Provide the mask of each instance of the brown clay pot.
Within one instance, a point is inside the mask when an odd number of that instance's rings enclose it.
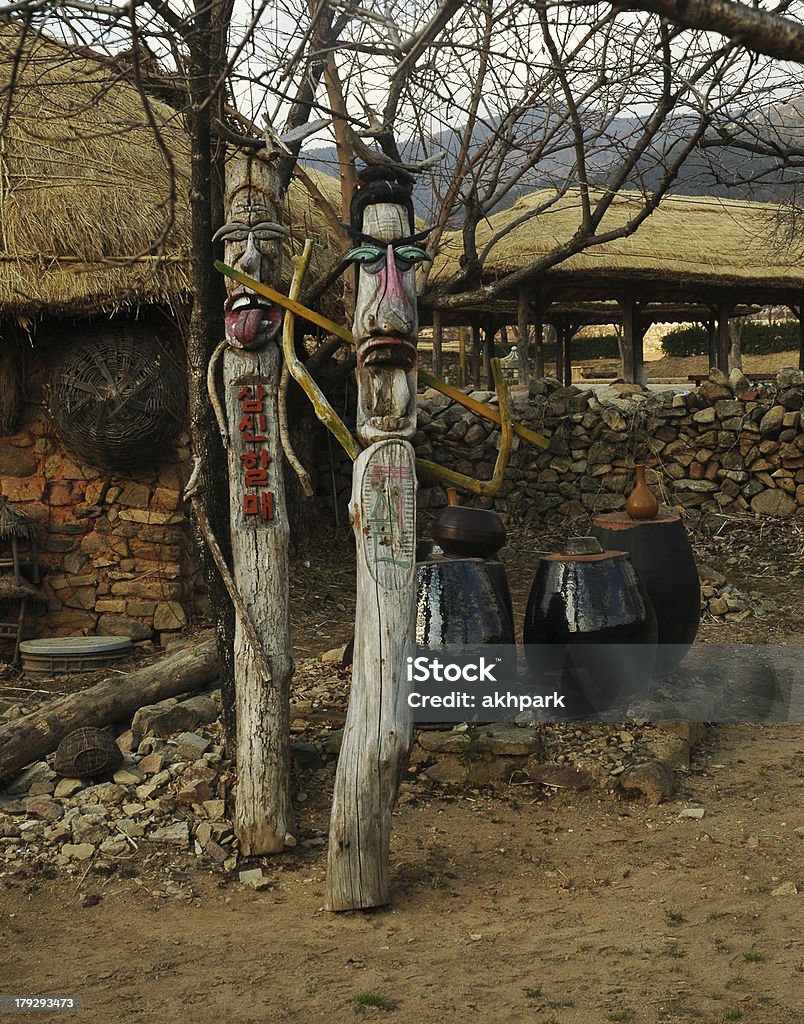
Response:
[[[631,519],[638,520],[649,520],[655,518],[659,510],[658,500],[646,484],[644,465],[640,464],[635,467],[636,473],[636,485],[626,501],[626,511]]]

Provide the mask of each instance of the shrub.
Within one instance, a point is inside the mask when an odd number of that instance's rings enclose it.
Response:
[[[742,352],[749,354],[764,354],[787,351],[798,348],[799,342],[799,324],[794,321],[786,321],[775,324],[747,323],[743,329],[741,341]],[[708,353],[708,336],[706,328],[702,325],[698,324],[691,327],[677,328],[667,334],[661,343],[665,354],[673,356],[688,356]]]

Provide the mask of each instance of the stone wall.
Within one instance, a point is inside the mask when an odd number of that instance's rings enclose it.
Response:
[[[182,629],[203,600],[201,575],[189,527],[181,509],[181,492],[190,470],[186,435],[179,438],[177,447],[130,476],[122,477],[86,464],[59,442],[45,408],[43,392],[44,358],[35,356],[26,381],[26,399],[19,429],[13,436],[0,437],[0,489],[11,504],[36,519],[43,575],[41,586],[47,597],[47,608],[38,620],[39,635],[124,634],[138,640]]]
[[[770,383],[752,384],[737,370],[728,379],[717,370],[701,387],[654,392],[623,384],[590,388],[562,387],[550,377],[512,393],[515,418],[549,438],[549,449],[543,452],[517,438],[501,492],[494,499],[462,496],[461,500],[483,507],[493,507],[517,519],[540,519],[548,514],[579,515],[621,509],[633,482],[633,466],[638,462],[649,462],[648,481],[666,505],[704,510],[791,516],[804,506],[804,438],[802,416],[804,373],[786,368]],[[499,441],[499,429],[434,391],[420,397],[419,430],[415,440],[416,454],[484,480],[491,477]],[[447,501],[443,487],[420,481],[419,508],[436,509]],[[341,505],[347,500],[351,478],[351,466],[346,459],[337,464],[335,476]],[[497,400],[486,391],[474,395],[483,402]]]

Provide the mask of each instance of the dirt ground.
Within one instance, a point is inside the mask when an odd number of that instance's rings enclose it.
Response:
[[[741,1020],[755,1024],[799,1024],[804,1003],[804,915],[804,805],[801,773],[804,739],[801,726],[725,726],[711,728],[675,801],[655,807],[605,794],[546,795],[527,786],[495,798],[473,790],[434,796],[415,783],[403,785],[392,849],[393,906],[374,913],[331,915],[322,910],[326,855],[319,849],[264,862],[275,888],[258,893],[199,869],[192,855],[177,855],[160,879],[145,865],[136,876],[72,883],[36,877],[8,880],[0,898],[0,991],[7,994],[59,994],[79,997],[83,1009],[74,1018],[86,1022],[187,1020],[215,1024],[224,1019],[240,1022],[386,1020],[402,1024],[476,1022],[699,1024]],[[169,879],[188,876],[195,898],[183,903],[164,895]],[[307,821],[326,829],[328,800],[322,793],[306,811]],[[695,805],[707,810],[701,821],[679,819],[681,808]],[[89,891],[101,896],[97,905],[82,908],[81,895]]]

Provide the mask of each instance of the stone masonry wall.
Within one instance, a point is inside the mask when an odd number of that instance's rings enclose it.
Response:
[[[737,370],[728,379],[717,370],[699,387],[658,393],[623,384],[594,388],[563,387],[548,377],[529,388],[512,390],[515,418],[549,438],[549,449],[544,452],[516,438],[503,486],[495,499],[462,495],[460,500],[482,507],[493,507],[518,519],[539,519],[549,514],[580,515],[623,508],[634,479],[633,466],[638,462],[649,462],[648,481],[666,505],[703,510],[790,516],[804,508],[804,436],[802,418],[804,373],[786,368],[770,383],[752,384]],[[429,391],[420,397],[419,429],[414,443],[418,455],[484,480],[491,477],[500,437],[498,428],[436,392]],[[419,508],[437,509],[447,501],[443,486],[420,482]],[[338,463],[335,475],[340,502],[345,505],[352,477],[349,461]],[[488,391],[473,396],[483,401],[497,401]]]
[[[43,404],[44,365],[35,363],[26,383],[26,402],[20,427],[13,436],[0,437],[0,489],[13,505],[36,519],[43,575],[41,586],[49,601],[38,621],[38,635],[120,634],[139,640],[182,629],[202,599],[201,576],[188,524],[181,510],[181,492],[190,470],[186,435],[180,437],[177,448],[127,478],[85,464],[59,441]]]

